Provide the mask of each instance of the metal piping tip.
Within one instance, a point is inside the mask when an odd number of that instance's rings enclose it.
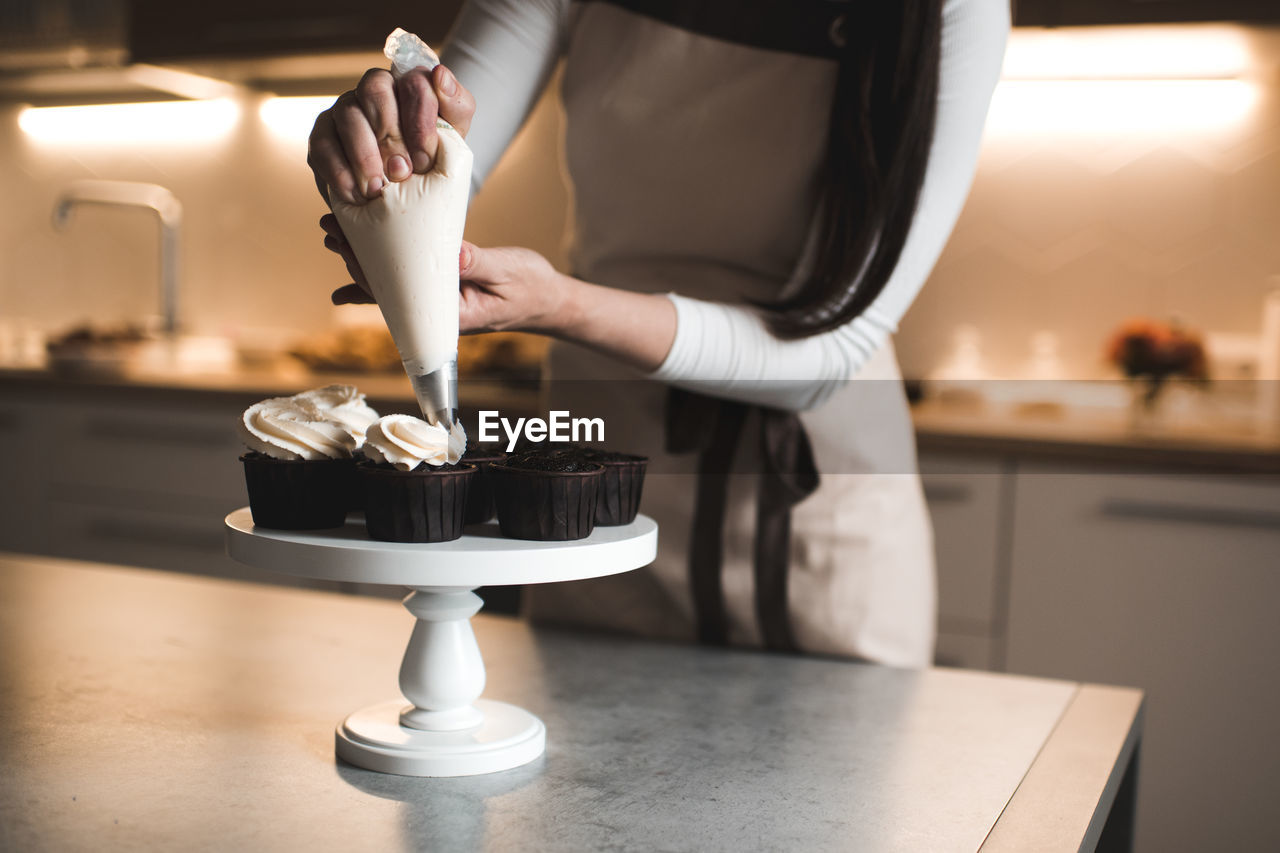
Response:
[[[439,369],[424,375],[410,375],[411,384],[425,420],[450,430],[458,419],[457,372],[457,361],[455,356]]]

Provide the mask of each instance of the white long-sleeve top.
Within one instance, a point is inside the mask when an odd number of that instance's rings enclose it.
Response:
[[[825,124],[834,87],[835,61],[719,42],[604,3],[574,3],[567,0],[470,0],[455,28],[443,59],[475,96],[478,107],[468,139],[475,155],[474,180],[478,188],[524,120],[562,56],[567,60],[564,94],[568,115],[567,160],[577,203],[577,274],[600,283],[668,294],[677,311],[677,330],[671,349],[651,378],[726,398],[791,410],[812,409],[858,372],[893,332],[931,271],[954,226],[972,181],[988,104],[998,76],[1010,22],[1005,0],[948,0],[944,5],[936,128],[917,211],[897,266],[879,296],[863,314],[835,329],[797,340],[778,339],[743,298],[777,296],[802,262],[817,197],[815,179],[826,140]]]

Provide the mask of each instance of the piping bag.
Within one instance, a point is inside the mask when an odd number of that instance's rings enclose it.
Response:
[[[354,252],[391,333],[425,420],[458,435],[462,430],[458,420],[457,351],[459,328],[459,258],[469,194],[473,155],[460,134],[445,121],[437,119],[439,146],[431,171],[413,175],[401,182],[385,181],[381,195],[361,205],[347,205],[330,192],[331,208]],[[419,37],[398,28],[387,39],[385,49],[394,79],[418,67],[435,68],[440,59]]]

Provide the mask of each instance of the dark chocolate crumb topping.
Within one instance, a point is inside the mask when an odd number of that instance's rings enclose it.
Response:
[[[567,454],[554,455],[534,454],[525,454],[510,457],[501,463],[507,467],[521,470],[569,473],[590,472],[599,470],[600,466],[596,463]]]
[[[613,451],[609,451],[593,448],[581,448],[569,452],[589,461],[604,462],[633,462],[646,461],[648,457]]]

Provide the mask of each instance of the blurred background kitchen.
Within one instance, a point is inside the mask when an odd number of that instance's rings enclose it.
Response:
[[[939,664],[1139,686],[1149,691],[1139,806],[1139,850],[1277,849],[1280,834],[1272,800],[1280,790],[1280,684],[1272,655],[1280,643],[1280,306],[1280,6],[1270,0],[1025,0],[1020,4],[973,191],[951,241],[896,339],[917,403],[918,442],[939,555]],[[315,223],[324,210],[303,159],[313,116],[381,58],[381,39],[397,24],[440,42],[458,3],[377,2],[353,14],[345,2],[180,4],[150,0],[28,0],[0,5],[0,433],[5,441],[0,510],[0,549],[270,582],[222,556],[221,516],[244,502],[234,418],[252,400],[337,381],[358,385],[381,411],[413,411],[412,396],[375,311],[329,305],[328,292],[348,279]],[[531,246],[566,268],[569,195],[556,158],[560,111],[551,91],[469,211],[468,240]],[[463,343],[464,407],[535,408],[540,340],[513,335]]]

